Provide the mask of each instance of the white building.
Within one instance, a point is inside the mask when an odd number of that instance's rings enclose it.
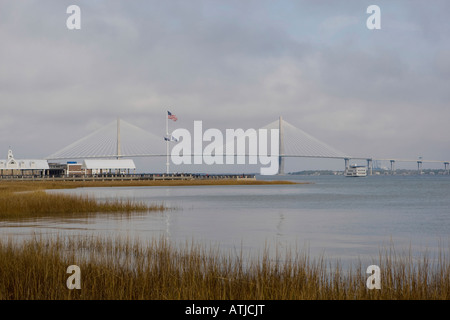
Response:
[[[6,160],[0,160],[0,175],[45,175],[49,167],[47,160],[33,159],[26,159],[16,160],[13,155],[12,150],[8,150],[8,156]]]
[[[82,169],[86,175],[91,175],[114,174],[127,174],[134,173],[136,167],[134,161],[131,159],[86,159],[81,166]],[[130,172],[131,169],[133,172]]]

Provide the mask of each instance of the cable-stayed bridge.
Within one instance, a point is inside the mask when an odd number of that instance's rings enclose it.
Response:
[[[125,157],[129,158],[136,157],[167,157],[168,154],[163,135],[156,135],[118,118],[117,120],[110,123],[88,135],[74,142],[62,149],[46,157],[47,160],[83,159],[95,158],[120,158]],[[420,172],[424,163],[442,163],[447,173],[449,168],[449,161],[414,159],[383,159],[368,157],[354,157],[339,150],[314,137],[284,120],[281,117],[275,121],[261,128],[269,130],[274,129],[279,129],[279,139],[277,156],[279,160],[278,173],[284,175],[284,162],[286,158],[309,158],[342,159],[347,169],[350,160],[366,160],[370,175],[372,173],[373,161],[389,161],[391,165],[391,171],[394,172],[396,162],[416,162]],[[244,154],[233,154],[237,156],[253,156],[246,150]],[[224,144],[223,150],[228,150]],[[194,153],[190,156],[200,156]]]
[[[110,123],[88,135],[74,142],[62,149],[45,158],[49,160],[74,159],[97,158],[115,158],[145,156],[157,156],[165,152],[164,146],[161,142],[162,138],[125,121],[119,119]]]

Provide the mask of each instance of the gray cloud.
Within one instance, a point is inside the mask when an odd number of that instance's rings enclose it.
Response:
[[[448,5],[446,1],[435,1],[432,6],[422,1],[378,1],[382,11],[382,31],[368,31],[365,26],[367,1],[230,1],[73,1],[82,8],[82,30],[70,31],[65,27],[66,9],[70,1],[0,1],[0,107],[3,115],[0,121],[0,153],[12,144],[18,153],[28,157],[42,157],[55,151],[119,116],[157,134],[164,134],[164,111],[170,106],[180,119],[176,124],[190,129],[193,120],[204,120],[208,126],[220,128],[255,127],[262,126],[282,115],[291,123],[347,153],[375,156],[416,157],[419,153],[427,158],[450,158],[448,147],[449,127],[445,119],[450,116],[448,81],[450,75]]]

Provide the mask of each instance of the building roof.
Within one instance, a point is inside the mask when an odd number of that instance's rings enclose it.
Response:
[[[14,159],[6,160],[2,159],[1,161],[0,159],[0,169],[9,170],[9,169],[28,170],[42,170],[49,169],[48,161],[44,160],[32,159],[22,159],[18,160]]]
[[[33,159],[22,159],[18,160],[14,159],[13,155],[12,150],[8,150],[8,159],[1,159],[0,162],[0,169],[8,170],[12,169],[25,170],[42,170],[49,169],[49,166],[47,160]]]
[[[85,169],[136,169],[136,167],[133,160],[131,159],[87,159],[83,161],[82,168]]]

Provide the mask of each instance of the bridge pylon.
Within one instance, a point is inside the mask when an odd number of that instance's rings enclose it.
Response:
[[[282,116],[280,116],[279,119],[279,125],[278,123],[279,131],[279,148],[278,159],[278,175],[284,175],[284,165],[285,161],[284,156],[284,142],[283,123]]]
[[[371,176],[373,173],[373,160],[372,158],[368,158],[367,160],[367,164],[368,174]]]
[[[395,160],[390,160],[391,169],[390,170],[392,175],[395,175]]]

